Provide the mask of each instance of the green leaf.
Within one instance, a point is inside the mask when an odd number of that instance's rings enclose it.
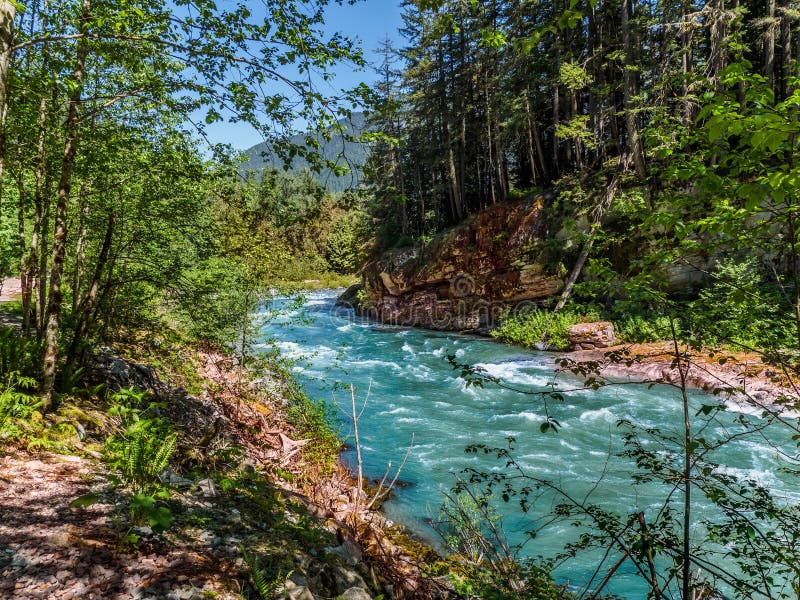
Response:
[[[70,502],[70,507],[75,508],[85,508],[93,505],[100,501],[101,497],[97,493],[91,492],[78,497]]]

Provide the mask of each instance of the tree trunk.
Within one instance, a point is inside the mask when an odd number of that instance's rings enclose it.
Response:
[[[530,164],[531,172],[531,184],[536,185],[539,180],[537,172],[536,157],[534,146],[533,119],[531,113],[529,97],[526,94],[525,105],[527,125],[526,131],[527,137],[527,144],[528,160]]]
[[[2,197],[2,192],[7,143],[6,134],[6,127],[8,112],[9,90],[9,80],[8,76],[11,59],[14,35],[14,21],[16,17],[16,5],[7,0],[0,0],[0,201]]]
[[[86,195],[86,182],[81,185],[79,196],[80,210],[78,239],[76,246],[75,264],[73,272],[72,293],[72,311],[73,315],[77,315],[79,304],[83,303],[80,297],[83,280],[84,270],[86,255],[87,233],[89,210],[89,206]]]
[[[689,97],[689,82],[690,70],[692,59],[691,54],[692,28],[692,24],[688,19],[685,7],[682,11],[682,16],[681,20],[682,28],[681,42],[682,48],[681,54],[682,68],[682,95],[684,99],[684,126],[690,127],[693,120],[693,110],[691,101]]]
[[[55,227],[50,272],[50,285],[46,315],[45,347],[41,391],[44,398],[43,409],[49,411],[52,407],[59,342],[58,338],[62,315],[63,295],[61,287],[66,254],[67,234],[67,210],[71,193],[72,177],[79,139],[81,93],[86,70],[86,60],[88,52],[87,38],[83,37],[77,41],[76,60],[72,75],[75,83],[74,91],[70,93],[67,117],[65,124],[66,137],[57,197],[55,216]],[[86,34],[91,8],[90,0],[84,0],[79,21],[79,32]]]
[[[22,333],[27,336],[29,328],[33,282],[33,275],[29,268],[30,263],[26,252],[27,248],[25,226],[25,216],[27,200],[24,177],[23,143],[18,142],[18,150],[19,162],[17,172],[18,201],[17,208],[19,255],[19,265],[21,296],[23,315]]]
[[[39,269],[38,274],[39,278],[38,285],[39,291],[37,301],[37,339],[41,342],[43,339],[46,325],[45,318],[45,310],[47,301],[48,259],[48,238],[50,230],[51,198],[51,183],[49,173],[45,173],[45,184],[43,190],[42,202],[41,243],[39,255]]]
[[[40,99],[38,115],[38,134],[35,170],[34,209],[34,221],[29,256],[31,273],[36,273],[38,280],[38,292],[36,316],[36,323],[37,339],[41,341],[44,328],[44,308],[46,297],[46,281],[47,277],[46,258],[46,245],[49,232],[49,181],[45,187],[47,114],[47,96],[43,93]],[[42,31],[46,31],[48,27],[49,0],[44,0],[41,12],[41,25]],[[42,79],[47,75],[49,66],[48,55],[48,43],[43,44]],[[50,93],[55,97],[57,91],[54,86]]]
[[[499,201],[504,202],[508,195],[508,175],[506,166],[505,153],[503,146],[498,124],[497,120],[493,120],[494,137],[495,151],[494,151],[498,184],[499,188],[498,193]]]
[[[632,157],[638,177],[642,180],[646,179],[647,173],[641,139],[636,115],[634,111],[633,97],[636,92],[636,86],[634,70],[633,51],[629,21],[629,0],[622,0],[620,13],[624,55],[623,87],[628,154]]]
[[[764,65],[765,75],[771,88],[774,90],[775,81],[774,74],[775,46],[776,14],[776,4],[775,0],[767,0],[767,23],[764,35]]]
[[[448,121],[447,128],[448,162],[448,172],[450,184],[452,208],[454,216],[459,223],[464,218],[463,209],[463,204],[462,191],[459,185],[459,179],[453,147],[454,142],[451,132],[451,126]]]
[[[485,81],[484,94],[486,113],[486,139],[488,155],[488,172],[489,176],[488,181],[490,192],[491,201],[493,205],[497,203],[497,177],[493,145],[492,124],[491,120],[492,116],[490,104],[488,85],[488,72]]]
[[[532,121],[532,126],[534,141],[539,159],[544,179],[548,179],[549,174],[547,168],[545,160],[545,156],[542,144],[542,138],[538,123],[534,118]]]
[[[108,218],[106,231],[91,282],[85,296],[76,310],[80,315],[68,353],[68,363],[71,369],[73,367],[88,328],[89,318],[93,311],[103,273],[108,263],[109,256],[116,224],[116,216],[112,211]]]
[[[785,100],[794,92],[789,81],[792,75],[792,36],[791,27],[792,23],[791,14],[791,0],[784,0],[781,15],[781,35],[782,57],[781,90],[780,100]]]
[[[593,246],[595,239],[595,234],[601,225],[604,216],[613,201],[622,178],[630,167],[631,159],[627,154],[620,157],[618,168],[603,197],[595,211],[594,220],[590,228],[587,240],[566,282],[559,300],[555,307],[554,312],[561,310],[569,299]]]
[[[709,58],[708,62],[707,77],[713,81],[715,89],[718,89],[718,75],[723,70],[725,63],[725,55],[723,44],[725,33],[725,11],[724,0],[716,0],[713,4],[714,9],[711,16]]]

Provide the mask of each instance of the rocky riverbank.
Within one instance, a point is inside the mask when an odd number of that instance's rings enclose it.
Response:
[[[790,367],[773,364],[765,360],[763,356],[755,353],[698,351],[682,346],[680,352],[683,363],[686,367],[685,380],[688,387],[700,390],[732,403],[739,409],[747,412],[778,411],[787,416],[800,416],[800,390],[798,386],[797,375]],[[557,360],[566,361],[562,368],[571,369],[578,365],[589,366],[604,378],[617,378],[647,382],[667,383],[676,385],[681,383],[681,374],[675,359],[675,350],[672,341],[643,344],[615,345],[610,347],[574,351],[562,354]]]
[[[272,593],[297,600],[330,597],[363,600],[375,597],[422,598],[443,595],[438,584],[424,575],[419,565],[438,560],[430,550],[415,544],[376,511],[366,509],[368,491],[357,489],[350,473],[339,464],[320,464],[311,439],[289,418],[291,389],[284,378],[268,369],[256,374],[230,357],[211,349],[172,347],[179,354],[166,362],[160,340],[152,340],[152,353],[142,352],[143,343],[105,351],[87,361],[88,382],[105,385],[109,390],[133,387],[149,391],[161,412],[181,433],[167,481],[170,485],[169,507],[176,519],[163,536],[127,520],[122,498],[99,452],[104,431],[102,406],[96,405],[70,408],[71,421],[87,436],[73,442],[71,454],[38,453],[20,446],[7,448],[0,462],[0,591],[16,598],[229,598],[264,597],[255,570]],[[94,498],[90,507],[81,508],[72,501],[89,493]]]
[[[458,331],[480,331],[491,327],[506,308],[524,301],[533,302],[546,299],[559,291],[563,284],[564,268],[552,257],[545,240],[544,197],[534,197],[518,202],[490,207],[458,227],[439,236],[429,246],[392,250],[366,266],[363,273],[363,288],[355,304],[360,312],[382,322],[405,326]]]

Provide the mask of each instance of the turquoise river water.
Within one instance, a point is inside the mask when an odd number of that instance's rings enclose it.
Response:
[[[615,455],[623,447],[617,421],[626,417],[640,425],[678,431],[682,419],[679,399],[672,388],[627,385],[572,393],[549,407],[552,415],[563,425],[558,434],[539,432],[545,418],[541,399],[488,385],[483,388],[468,386],[447,361],[450,353],[511,385],[533,390],[542,389],[551,381],[555,367],[553,354],[521,350],[474,336],[387,327],[354,317],[351,311],[334,308],[335,291],[311,293],[304,307],[270,320],[261,331],[265,345],[277,345],[285,355],[298,361],[294,368],[308,395],[334,402],[349,411],[349,393],[337,384],[354,385],[360,401],[372,388],[360,425],[365,467],[369,477],[381,477],[389,460],[395,465],[402,460],[413,434],[415,443],[400,478],[406,483],[383,508],[385,514],[435,546],[440,541],[429,523],[436,518],[443,498],[441,490],[449,490],[464,467],[495,469],[498,462],[490,457],[465,454],[465,447],[473,442],[502,447],[510,435],[517,439],[514,455],[528,474],[553,481],[581,498],[593,489],[590,501],[623,514],[641,510],[650,513],[660,507],[665,489],[656,485],[631,485],[630,475],[635,468],[628,459]],[[755,479],[789,502],[800,499],[796,485],[780,471],[781,459],[775,445],[760,437],[744,437],[727,445],[715,458],[726,472]],[[523,549],[526,556],[552,556],[577,536],[578,529],[565,523],[545,529]],[[556,579],[579,586],[588,582],[599,555],[589,552],[557,568]],[[500,507],[511,541],[521,541],[540,515],[553,507],[536,507],[529,516],[520,517],[515,505]],[[646,586],[628,564],[605,590],[630,599],[646,597]],[[736,430],[737,412],[727,410],[705,435]],[[697,406],[709,402],[709,397],[694,393],[691,401]],[[560,379],[562,388],[580,384],[580,379]],[[342,413],[343,436],[351,429]],[[345,460],[353,462],[353,451],[345,453]],[[789,449],[788,439],[775,441]]]

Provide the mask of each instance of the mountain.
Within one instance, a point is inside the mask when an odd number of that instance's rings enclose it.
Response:
[[[344,135],[340,134],[334,136],[328,141],[323,140],[321,133],[316,136],[321,144],[319,151],[326,160],[335,161],[337,165],[348,165],[351,172],[343,176],[337,176],[329,169],[324,169],[315,176],[332,192],[358,187],[362,174],[362,168],[369,155],[368,145],[348,140],[349,136],[358,137],[363,133],[366,123],[366,118],[363,112],[353,113],[349,119],[343,119],[338,122],[344,129]],[[256,171],[268,168],[283,169],[284,163],[268,143],[263,142],[245,151],[248,160],[242,166],[243,170]],[[300,157],[295,157],[290,166],[291,170],[298,171],[310,168],[308,162]],[[298,134],[290,138],[291,143],[305,147],[305,136]]]

